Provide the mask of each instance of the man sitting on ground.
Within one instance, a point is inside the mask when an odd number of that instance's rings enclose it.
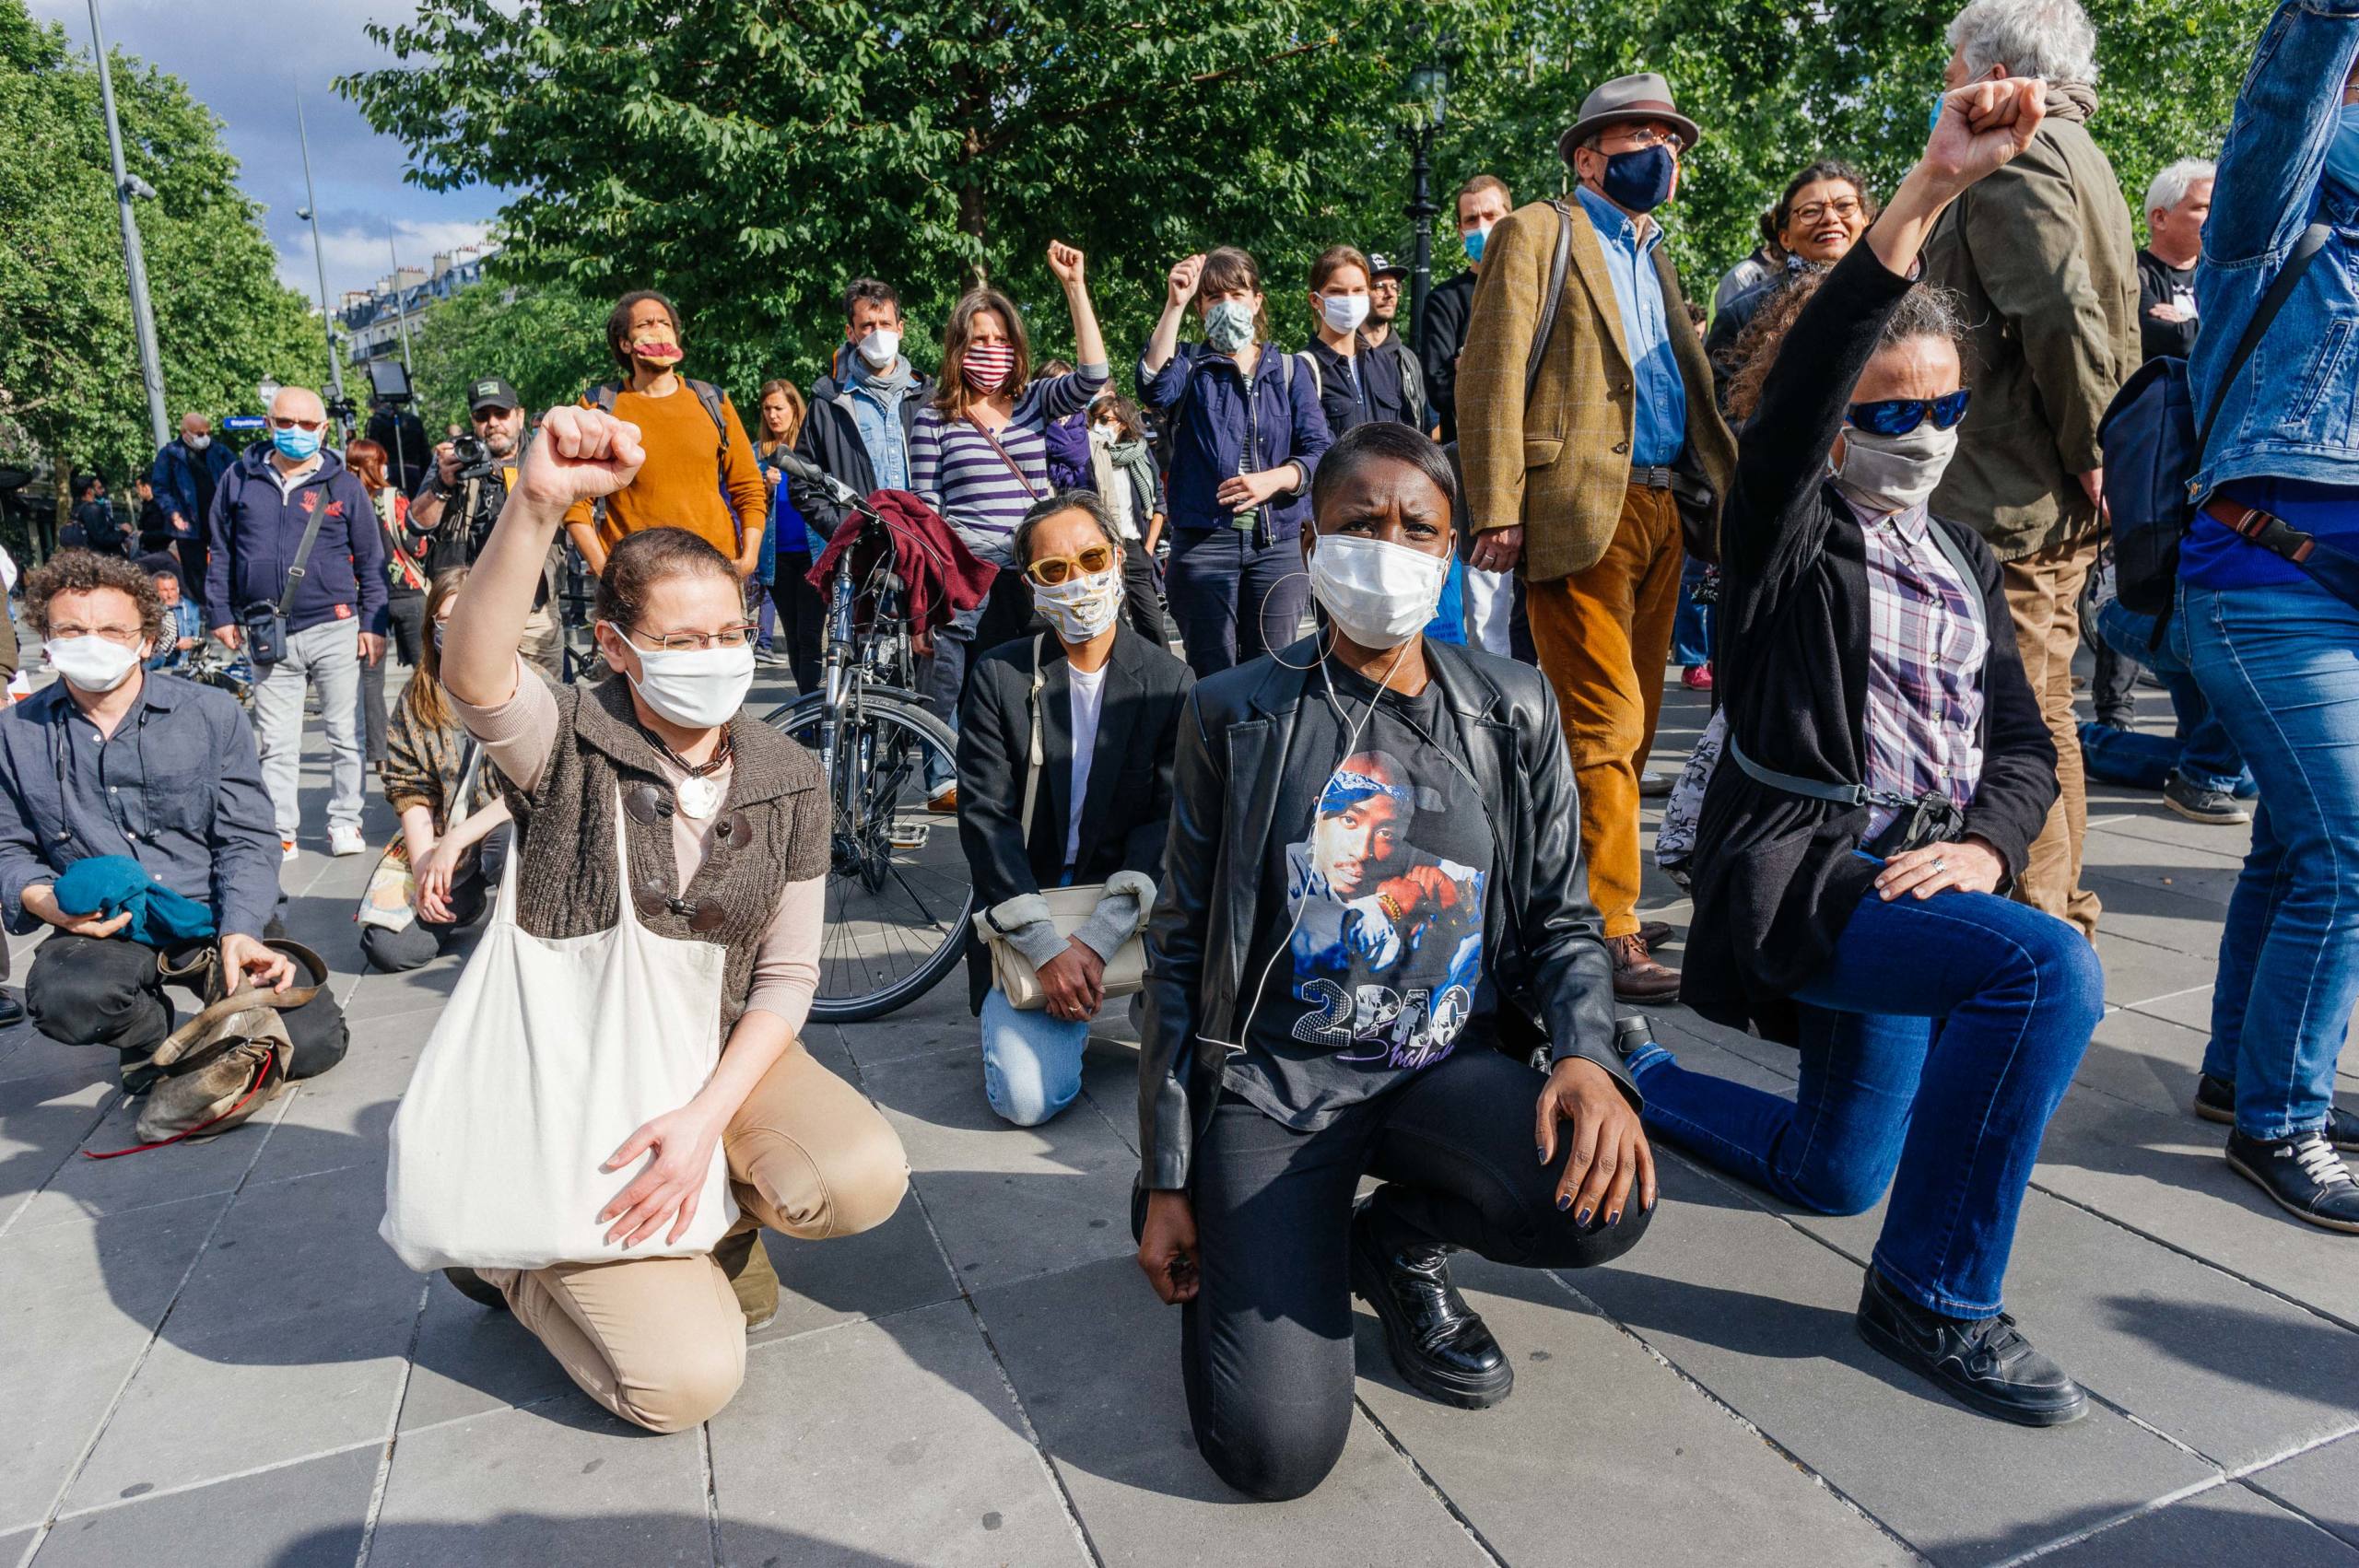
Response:
[[[127,1070],[143,1065],[174,1025],[158,959],[170,953],[177,972],[208,942],[217,944],[221,971],[276,989],[314,980],[263,939],[278,898],[276,835],[252,728],[229,693],[140,667],[170,633],[154,580],[123,558],[68,551],[29,575],[22,613],[60,679],[0,715],[0,918],[11,934],[54,927],[33,954],[25,1004],[40,1032],[64,1043],[118,1047]],[[60,877],[94,856],[134,861],[149,884],[111,918],[61,907]],[[341,1056],[344,1032],[333,995],[323,987],[314,1001],[284,1016],[298,1047],[292,1076],[323,1071]]]

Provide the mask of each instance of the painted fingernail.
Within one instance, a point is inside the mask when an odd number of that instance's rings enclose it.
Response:
[[[1609,1227],[1617,1224],[1621,1215],[1621,1211],[1615,1211],[1607,1215],[1604,1222],[1605,1225]]]
[[[1535,1145],[1535,1153],[1540,1163],[1545,1164],[1547,1157],[1547,1152],[1544,1145]]]
[[[1560,1212],[1569,1208],[1572,1200],[1569,1196],[1559,1195],[1555,1201],[1555,1205]]]
[[[1576,1216],[1577,1224],[1586,1226],[1590,1223],[1593,1211],[1590,1208],[1583,1208]]]

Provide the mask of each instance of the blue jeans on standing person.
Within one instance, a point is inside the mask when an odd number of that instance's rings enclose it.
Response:
[[[2096,623],[2098,633],[2117,653],[2152,670],[2169,694],[2177,720],[2177,739],[2084,723],[2080,727],[2083,755],[2092,777],[2134,788],[2159,789],[2175,767],[2199,788],[2248,800],[2255,792],[2253,776],[2192,673],[2184,616],[2171,615],[2159,640],[2154,638],[2154,618],[2134,613],[2112,599],[2099,608]]]
[[[1177,621],[1187,661],[1199,680],[1295,642],[1309,599],[1309,580],[1297,536],[1286,535],[1256,549],[1253,531],[1225,527],[1176,532],[1165,590],[1173,619]]]
[[[1047,1122],[1067,1107],[1080,1094],[1083,1057],[1091,1028],[1089,1020],[1068,1022],[1053,1018],[1045,1009],[1026,1011],[1014,1008],[995,986],[986,995],[980,1014],[985,1093],[994,1113],[1017,1127],[1033,1127]]]
[[[1691,556],[1686,558],[1683,567],[1679,601],[1672,628],[1672,662],[1690,669],[1710,662],[1709,608],[1693,598],[1695,587],[1701,581],[1708,568],[1707,563]]]
[[[2336,1064],[2359,993],[2359,610],[2307,581],[2294,586],[2211,589],[2182,583],[2179,619],[2187,627],[2193,673],[2260,783],[2252,845],[2231,897],[2222,934],[2205,1072],[2236,1085],[2236,1129],[2252,1138],[2281,1141],[2328,1124]]]
[[[1872,1256],[1874,1267],[1901,1294],[1942,1316],[1979,1318],[1997,1312],[2022,1199],[2049,1117],[2063,1096],[2104,1008],[2102,969],[2090,943],[2066,922],[1995,895],[1954,891],[1886,902],[1872,891],[1847,921],[1827,968],[1793,996],[1802,1005],[1801,1078],[1792,1100],[1684,1068],[1659,1044],[1641,1046],[1626,1064],[1644,1098],[1644,1124],[1668,1141],[1800,1206],[1828,1213],[1860,1213],[1891,1188],[1892,1200]]]

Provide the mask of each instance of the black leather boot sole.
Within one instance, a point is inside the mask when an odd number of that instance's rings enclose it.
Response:
[[[1350,1232],[1349,1271],[1352,1293],[1369,1305],[1381,1325],[1391,1363],[1405,1383],[1429,1398],[1458,1408],[1476,1410],[1501,1403],[1513,1390],[1513,1366],[1501,1354],[1488,1369],[1461,1371],[1427,1352],[1420,1343],[1420,1328],[1393,1289],[1394,1264],[1378,1239],[1364,1201],[1355,1211]],[[1481,1317],[1460,1303],[1461,1339],[1473,1339],[1497,1352]]]
[[[2235,1091],[2232,1082],[2205,1074],[2200,1074],[2193,1104],[2194,1112],[2201,1119],[2232,1127],[2235,1122]],[[2328,1136],[2333,1147],[2342,1152],[2359,1152],[2359,1115],[2339,1106],[2330,1106]]]
[[[462,1267],[445,1268],[442,1272],[447,1281],[466,1298],[487,1307],[499,1311],[509,1311],[509,1305],[503,1293],[482,1278],[475,1270]]]

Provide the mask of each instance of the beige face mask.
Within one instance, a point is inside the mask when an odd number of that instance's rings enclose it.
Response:
[[[1925,501],[1937,487],[1954,453],[1958,436],[1957,429],[1937,430],[1929,419],[1906,435],[1887,436],[1852,427],[1843,429],[1844,454],[1834,474],[1838,486],[1863,504],[1884,512],[1899,512]]]

